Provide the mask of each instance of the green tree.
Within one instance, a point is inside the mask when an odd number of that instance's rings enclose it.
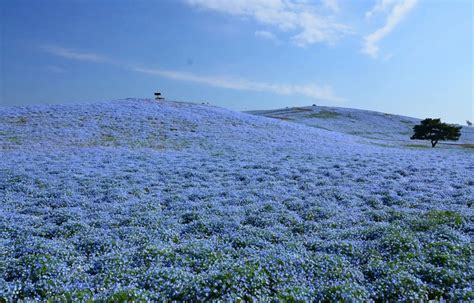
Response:
[[[452,140],[454,141],[458,140],[461,135],[460,131],[462,127],[460,126],[451,125],[444,123],[439,119],[434,119],[428,118],[421,121],[419,125],[413,126],[414,134],[411,138],[412,140],[416,139],[425,140],[430,140],[433,148],[440,141]]]

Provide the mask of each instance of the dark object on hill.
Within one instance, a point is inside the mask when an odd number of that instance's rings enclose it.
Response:
[[[164,98],[161,94],[160,92],[156,92],[154,94],[155,96],[155,100],[163,100]]]
[[[469,126],[472,126],[473,123],[469,120],[466,120],[466,124]]]
[[[312,104],[313,107],[317,106],[315,105],[317,104]]]
[[[442,123],[440,119],[435,119],[427,118],[422,120],[420,124],[413,126],[414,134],[411,138],[412,140],[416,139],[425,140],[430,140],[433,148],[437,144],[439,140],[443,141],[450,140],[457,141],[461,135],[460,131],[462,127],[458,126],[451,125],[444,123]]]

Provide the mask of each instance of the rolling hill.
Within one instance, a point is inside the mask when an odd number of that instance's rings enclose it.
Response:
[[[302,124],[309,126],[343,133],[380,141],[384,141],[384,144],[400,146],[406,146],[423,145],[423,141],[411,141],[410,137],[413,133],[413,126],[419,123],[420,119],[403,116],[371,111],[355,109],[335,107],[319,106],[310,106],[306,107],[296,107],[273,110],[250,111],[247,113]],[[460,140],[456,142],[446,142],[444,145],[469,144],[474,144],[474,127],[463,126]],[[439,143],[443,145],[443,141]]]
[[[267,302],[348,301],[406,301],[444,298],[449,301],[474,300],[472,255],[473,247],[474,153],[468,148],[413,148],[384,141],[386,129],[391,140],[402,140],[414,121],[362,111],[337,109],[286,110],[257,113],[280,118],[274,119],[197,104],[134,99],[87,104],[0,108],[0,301],[79,301],[94,300],[115,302],[146,301],[263,301]]]

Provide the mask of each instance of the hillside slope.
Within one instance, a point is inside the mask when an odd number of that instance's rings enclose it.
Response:
[[[415,149],[382,147],[355,136],[283,121],[194,104],[132,99],[90,104],[0,109],[0,301],[37,300],[110,300],[201,301],[215,299],[226,301],[270,301],[411,300],[415,298],[444,298],[452,301],[473,300],[472,285],[474,155],[469,149]]]
[[[251,111],[247,113],[303,124],[309,126],[353,135],[380,141],[384,141],[388,144],[398,145],[417,144],[423,144],[423,141],[411,141],[410,137],[413,133],[413,126],[419,123],[420,119],[371,111],[355,109],[335,107],[317,106],[310,106],[306,107],[296,107],[272,110]],[[474,127],[463,126],[460,140],[454,143],[463,144],[474,144]],[[442,146],[444,142],[440,142]]]

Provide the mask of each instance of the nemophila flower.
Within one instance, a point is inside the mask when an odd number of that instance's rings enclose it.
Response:
[[[472,210],[466,202],[474,199],[471,175],[473,156],[462,150],[417,150],[398,146],[382,147],[375,141],[337,132],[200,105],[129,99],[85,105],[62,105],[0,109],[0,298],[9,301],[69,301],[105,300],[118,301],[324,301],[402,301],[440,299],[455,301],[472,301]],[[378,120],[366,112],[364,118]],[[326,125],[343,128],[343,124]]]

